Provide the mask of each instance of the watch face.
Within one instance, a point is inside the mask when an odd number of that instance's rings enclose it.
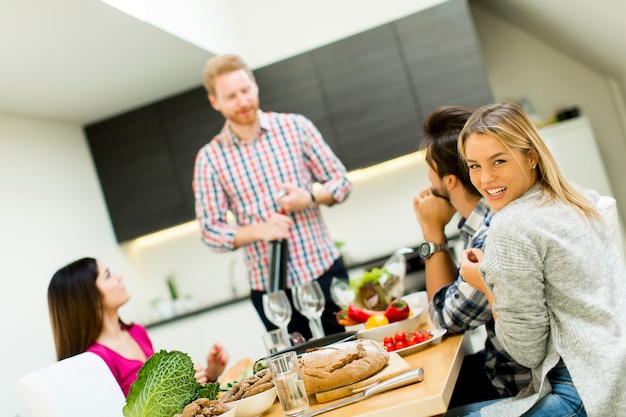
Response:
[[[429,244],[427,243],[429,242],[424,242],[422,243],[421,243],[418,249],[419,255],[422,257],[426,257],[430,255],[431,249]]]

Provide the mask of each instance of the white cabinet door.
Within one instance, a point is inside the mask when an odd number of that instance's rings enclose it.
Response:
[[[601,156],[599,152],[589,120],[585,117],[581,117],[565,121],[540,129],[540,133],[556,160],[560,168],[568,180],[582,187],[595,190],[602,195],[613,195]]]

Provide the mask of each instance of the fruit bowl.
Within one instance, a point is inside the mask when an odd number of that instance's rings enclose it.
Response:
[[[255,417],[260,416],[272,406],[277,396],[276,387],[270,389],[262,392],[242,399],[225,403],[229,405],[231,404],[236,406],[235,417]]]
[[[357,331],[356,336],[357,339],[370,339],[382,342],[384,336],[401,331],[407,332],[418,328],[420,324],[422,324],[422,307],[418,307],[412,310],[412,316],[406,319],[392,323],[369,329],[364,329]]]

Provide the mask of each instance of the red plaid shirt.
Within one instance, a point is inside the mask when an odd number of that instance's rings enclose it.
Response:
[[[330,192],[338,203],[343,202],[351,192],[351,184],[346,175],[346,169],[334,154],[312,122],[303,116],[259,111],[260,132],[253,142],[243,142],[230,130],[228,120],[219,134],[199,151],[196,160],[193,184],[196,204],[196,215],[200,225],[203,240],[213,251],[222,252],[234,250],[234,236],[238,227],[263,222],[279,208],[273,199],[279,191],[278,183],[291,183],[309,191],[314,182],[319,182]],[[322,219],[319,208],[315,207],[292,213],[295,224],[290,230],[287,286],[292,287],[312,280],[322,275],[340,255]],[[243,246],[249,281],[251,289],[264,291],[269,273],[269,242],[261,240]],[[237,225],[227,225],[226,216],[228,209],[235,215]]]

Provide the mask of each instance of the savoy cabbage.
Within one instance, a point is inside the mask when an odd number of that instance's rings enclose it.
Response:
[[[217,398],[219,384],[210,383],[203,385],[196,381],[194,365],[190,357],[185,353],[178,351],[168,351],[162,350],[153,355],[147,360],[139,371],[137,380],[132,384],[123,411],[124,417],[171,417],[175,414],[180,413],[187,404],[199,398],[208,398],[212,400]]]

